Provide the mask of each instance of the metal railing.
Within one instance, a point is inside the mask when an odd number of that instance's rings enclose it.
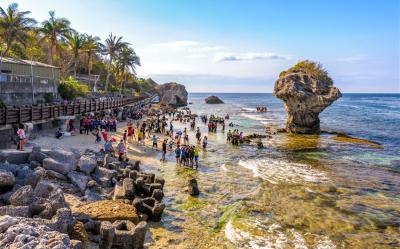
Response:
[[[114,108],[121,107],[146,100],[149,97],[120,98],[115,98],[104,100],[93,100],[75,101],[74,103],[62,104],[46,104],[35,106],[28,106],[14,107],[8,106],[0,109],[0,125],[14,124],[53,119],[62,116],[66,116],[102,111]]]

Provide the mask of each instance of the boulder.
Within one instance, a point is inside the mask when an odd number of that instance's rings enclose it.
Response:
[[[15,175],[16,175],[18,167],[18,165],[7,163],[9,162],[3,162],[5,163],[0,163],[0,170],[10,171],[11,172]]]
[[[52,170],[48,170],[47,169],[46,174],[49,176],[53,178],[56,178],[62,180],[68,180],[68,178],[64,175]]]
[[[88,203],[75,208],[74,211],[75,214],[79,214],[86,215],[95,220],[105,221],[109,221],[113,222],[117,220],[129,220],[136,224],[138,223],[139,219],[136,209],[132,205],[124,203],[122,201],[104,200]]]
[[[0,151],[1,157],[1,158],[5,158],[7,162],[14,164],[19,164],[28,163],[28,160],[30,153],[29,151],[22,151],[14,149],[8,149]]]
[[[6,205],[8,206],[4,206],[0,207],[0,216],[3,215],[7,215],[21,217],[31,217],[31,214],[29,206],[20,206]]]
[[[16,183],[22,186],[27,185],[31,185],[33,189],[36,185],[39,182],[42,177],[42,176],[39,171],[35,171],[31,169],[27,164],[26,166],[22,167],[19,168],[16,173]]]
[[[86,191],[87,184],[89,179],[85,174],[74,171],[72,171],[68,173],[68,177],[74,185],[78,187],[80,191],[84,193],[85,189]]]
[[[206,104],[222,104],[224,103],[219,97],[215,96],[210,96],[206,98],[205,101]]]
[[[101,167],[97,167],[92,175],[94,180],[98,183],[103,187],[110,187],[114,184],[113,183],[112,179],[115,179],[117,176],[117,171]]]
[[[50,151],[49,156],[55,160],[59,161],[64,162],[76,163],[77,157],[77,156],[75,153],[61,149],[54,149]]]
[[[317,63],[309,61],[301,61],[293,67],[286,71],[281,72],[277,81],[276,80],[273,95],[284,101],[285,108],[288,115],[286,129],[289,132],[307,134],[316,134],[320,133],[320,125],[319,114],[336,100],[341,97],[341,93],[338,88],[333,86],[333,82],[321,65]]]
[[[2,233],[8,229],[11,226],[18,223],[19,220],[17,218],[7,215],[0,217],[0,233]]]
[[[30,205],[34,196],[34,192],[32,187],[29,185],[27,185],[20,188],[12,194],[9,200],[11,204],[11,205],[18,206],[26,206]]]
[[[2,216],[0,219],[0,225],[2,232],[0,235],[0,248],[46,248],[69,249],[71,248],[70,240],[67,234],[56,231],[47,225],[44,220],[27,218],[18,218],[7,216]]]
[[[40,146],[34,146],[32,149],[32,151],[29,156],[28,160],[30,161],[28,162],[36,161],[42,164],[44,159],[48,157],[45,153],[43,153]]]
[[[47,158],[43,160],[43,167],[48,170],[52,170],[62,174],[66,175],[71,171],[76,169],[76,168],[73,163],[65,162],[58,161],[52,158]]]
[[[86,155],[82,155],[84,156],[81,156],[78,162],[78,166],[80,171],[86,173],[84,174],[90,175],[95,169],[97,165],[97,160],[94,158]]]
[[[1,170],[0,168],[0,188],[3,187],[7,187],[12,186],[15,182],[15,178],[11,171]]]
[[[191,196],[195,196],[199,195],[200,191],[199,193],[198,183],[197,185],[197,180],[193,178],[191,178],[188,182],[188,187],[189,193]]]
[[[155,90],[159,97],[159,103],[163,105],[176,107],[185,106],[187,105],[188,92],[186,90],[185,86],[180,84],[174,83],[165,83],[167,84],[158,85],[155,89]]]
[[[39,181],[34,190],[34,195],[37,197],[48,198],[50,195],[57,187],[49,181],[42,180],[40,181]]]

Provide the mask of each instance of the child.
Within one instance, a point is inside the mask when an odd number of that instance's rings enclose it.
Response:
[[[23,147],[25,145],[26,141],[25,139],[26,139],[24,128],[25,127],[21,124],[20,123],[19,128],[17,131],[17,135],[19,140],[18,143],[17,149],[22,151],[24,150]]]

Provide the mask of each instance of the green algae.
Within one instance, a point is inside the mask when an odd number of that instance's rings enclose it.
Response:
[[[189,196],[187,202],[184,203],[180,205],[180,207],[182,210],[189,211],[194,211],[202,208],[208,205],[208,202],[204,201],[201,201],[201,199],[195,197]]]

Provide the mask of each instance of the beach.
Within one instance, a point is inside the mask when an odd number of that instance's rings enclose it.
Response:
[[[293,135],[274,133],[271,138],[263,139],[264,149],[257,149],[254,142],[248,145],[235,146],[226,143],[226,133],[230,127],[223,133],[219,126],[216,133],[207,133],[207,126],[197,118],[196,123],[203,135],[209,136],[209,145],[207,150],[200,150],[200,165],[198,170],[176,165],[173,151],[167,151],[167,162],[160,162],[161,152],[152,150],[150,140],[146,140],[146,148],[128,143],[128,155],[131,160],[141,160],[141,169],[153,172],[166,180],[164,201],[166,206],[161,222],[157,223],[150,222],[146,242],[147,248],[371,248],[371,245],[379,245],[379,248],[394,248],[398,242],[400,213],[398,196],[400,177],[390,162],[396,160],[395,152],[399,148],[389,146],[393,138],[381,142],[383,148],[376,148],[363,144],[353,144],[335,139],[335,135]],[[239,95],[232,99],[222,96],[227,103],[222,105],[216,105],[211,112],[209,106],[204,104],[202,95],[193,94],[190,99],[194,103],[189,106],[195,114],[215,114],[221,116],[230,113],[230,122],[247,134],[264,132],[264,126],[270,126],[273,133],[284,124],[285,115],[281,106],[274,108],[274,102],[264,102],[269,108],[267,113],[261,114],[254,111],[251,102],[238,100]],[[78,135],[57,140],[49,134],[31,141],[46,147],[57,147],[99,150],[102,144],[94,144],[94,135]],[[187,189],[187,180],[194,177],[199,183],[200,196],[196,197],[189,196]],[[195,144],[195,132],[189,129],[189,123],[174,121],[174,131],[188,129],[190,143]],[[127,123],[119,123],[117,132],[111,136],[121,137]],[[156,134],[159,138],[160,149],[162,135]],[[369,132],[371,137],[377,136],[375,132]]]

